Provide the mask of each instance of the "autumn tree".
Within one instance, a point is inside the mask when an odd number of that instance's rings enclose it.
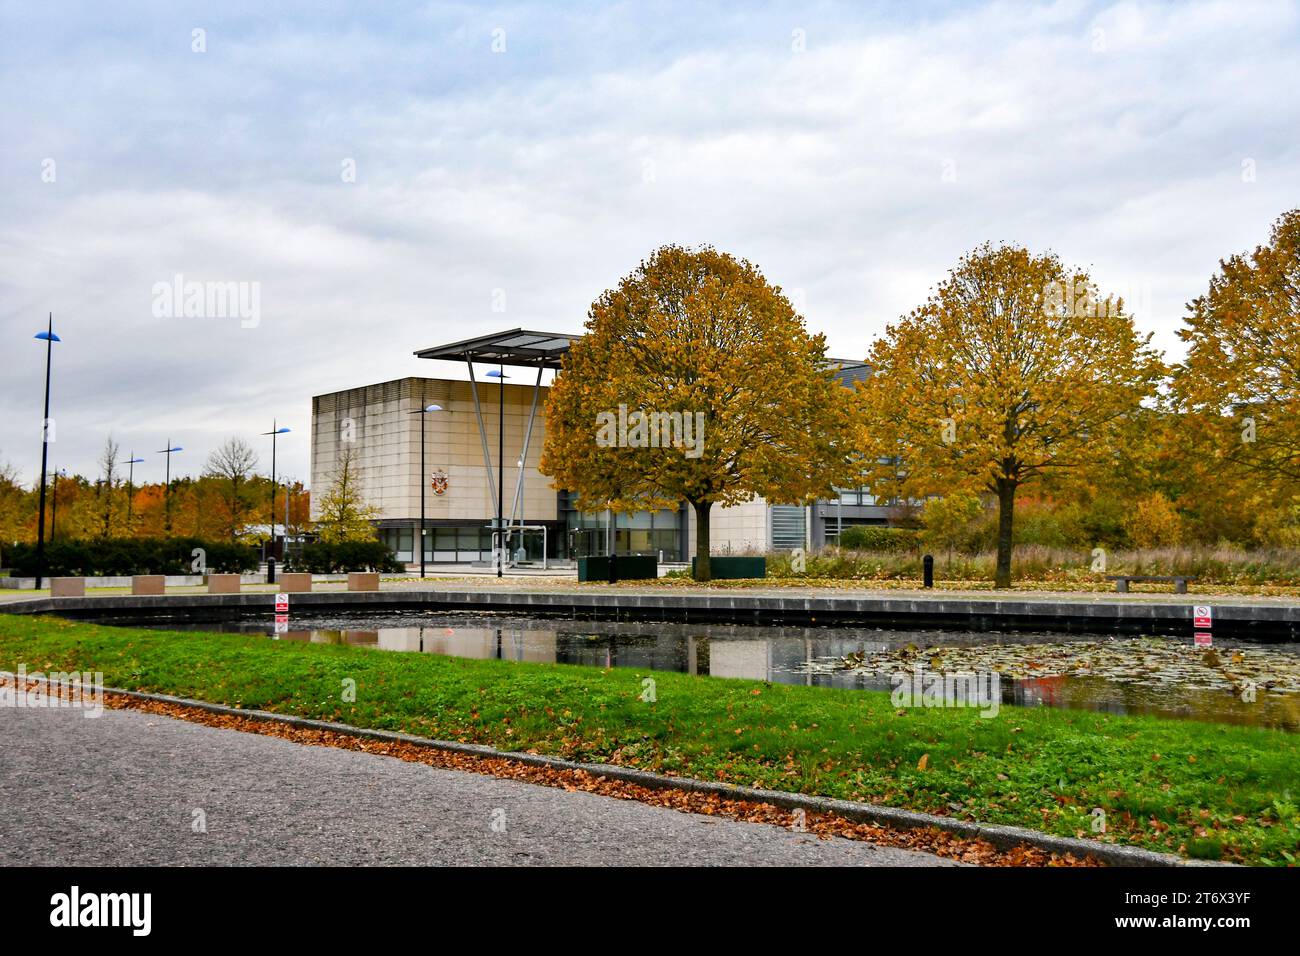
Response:
[[[1206,459],[1217,458],[1216,470],[1248,474],[1276,495],[1290,497],[1300,490],[1300,208],[1283,214],[1273,225],[1269,242],[1247,255],[1234,255],[1220,263],[1220,271],[1211,278],[1207,292],[1189,303],[1185,329],[1179,333],[1189,346],[1185,362],[1176,370],[1174,385],[1190,433],[1196,434],[1199,454]]]
[[[298,537],[311,529],[312,523],[310,517],[310,492],[301,481],[290,481],[286,480],[283,484],[286,492],[289,496],[289,521],[287,532],[290,537]]]
[[[1015,500],[1018,489],[1030,482],[1076,470],[1114,466],[1127,421],[1156,390],[1164,366],[1145,337],[1139,337],[1121,299],[1102,298],[1086,270],[1065,267],[1054,254],[1035,256],[1022,247],[985,244],[963,257],[926,303],[890,327],[873,345],[868,361],[874,371],[860,390],[863,446],[869,453],[868,484],[894,481],[901,460],[905,492],[911,497],[958,492],[995,494],[998,505],[996,587],[1010,587]]]
[[[105,539],[113,537],[117,526],[117,520],[124,517],[121,513],[124,506],[117,489],[117,471],[119,463],[120,447],[111,434],[106,439],[100,457],[101,478],[98,487],[98,492],[100,515],[99,536]]]
[[[221,510],[223,530],[233,543],[248,524],[255,505],[250,486],[258,461],[258,456],[247,442],[238,437],[230,437],[209,455],[205,465],[204,477],[211,478],[216,489],[218,503]]]
[[[28,494],[18,480],[18,472],[13,466],[4,461],[0,461],[0,551],[6,550],[9,545],[24,537],[24,527],[30,514],[34,514],[35,508],[31,505]],[[0,554],[0,566],[4,566],[3,554]]]
[[[375,522],[379,512],[366,502],[353,449],[345,444],[339,455],[331,484],[321,498],[315,527],[321,542],[336,543],[355,541],[370,541],[376,538]]]
[[[61,540],[78,540],[94,536],[98,524],[97,504],[93,495],[89,494],[86,479],[79,474],[70,473],[65,469],[60,469],[51,478],[49,501],[49,515],[47,526],[48,541]]]
[[[846,474],[849,412],[848,391],[836,383],[821,335],[810,335],[788,300],[753,264],[707,247],[696,250],[670,245],[660,248],[590,307],[584,337],[574,343],[550,391],[541,469],[559,487],[578,493],[583,506],[623,512],[677,507],[685,500],[696,518],[696,579],[710,581],[710,512],[714,505],[731,505],[758,496],[780,503],[806,502],[828,494]]]

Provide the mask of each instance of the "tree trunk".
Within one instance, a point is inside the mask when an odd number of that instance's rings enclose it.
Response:
[[[709,520],[712,501],[693,502],[697,524],[695,566],[694,580],[701,582],[711,581]]]
[[[1013,523],[1016,482],[1009,479],[998,478],[996,484],[999,506],[997,552],[995,580],[995,588],[1011,588],[1011,573],[1013,538]]]

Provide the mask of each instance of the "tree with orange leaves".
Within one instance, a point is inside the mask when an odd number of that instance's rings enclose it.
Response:
[[[584,506],[624,511],[675,508],[684,500],[692,506],[696,520],[696,579],[710,581],[709,523],[712,506],[739,503],[757,495],[781,503],[806,502],[827,494],[847,473],[849,412],[848,391],[837,384],[826,357],[824,336],[810,334],[789,301],[755,266],[709,247],[693,250],[669,244],[657,250],[616,287],[602,294],[590,308],[585,337],[574,342],[549,394],[546,439],[540,468],[558,487],[577,492]]]
[[[959,492],[991,492],[998,500],[996,587],[1010,587],[1015,500],[1021,486],[1050,475],[1114,465],[1143,401],[1154,395],[1165,369],[1159,357],[1137,333],[1121,299],[1102,298],[1086,270],[1066,267],[1054,254],[1036,256],[1021,247],[985,244],[963,257],[926,303],[893,325],[873,345],[868,360],[874,371],[861,390],[862,444],[869,452],[868,484],[896,487],[901,472],[904,492],[912,497]]]
[[[1234,255],[1220,263],[1220,272],[1211,278],[1207,292],[1188,304],[1187,327],[1179,333],[1189,346],[1186,360],[1176,373],[1174,390],[1187,417],[1188,427],[1199,431],[1203,450],[1212,451],[1238,475],[1248,475],[1272,492],[1293,496],[1300,491],[1300,208],[1283,214],[1273,225],[1269,242],[1247,255]]]

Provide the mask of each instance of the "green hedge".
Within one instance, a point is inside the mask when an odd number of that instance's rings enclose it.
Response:
[[[710,575],[713,580],[765,578],[767,574],[767,559],[763,556],[710,555]],[[696,567],[696,559],[693,555],[690,566],[691,576],[695,577]]]
[[[291,554],[285,570],[318,573],[340,573],[350,571],[375,571],[389,573],[399,573],[405,571],[405,565],[397,561],[387,547],[379,541],[327,543],[318,541],[305,546],[300,554]]]
[[[246,545],[207,541],[195,538],[155,539],[56,540],[45,546],[45,576],[127,576],[141,574],[193,575],[194,549],[205,551],[205,567],[208,572],[233,573],[256,571],[259,565],[259,554],[256,548]],[[17,544],[9,552],[12,574],[21,577],[35,577],[38,568],[35,544]]]
[[[658,559],[654,556],[618,554],[615,559],[616,580],[656,579],[658,575]],[[609,578],[609,560],[607,555],[578,557],[578,582],[607,582]]]
[[[912,529],[879,526],[860,525],[845,527],[839,537],[839,546],[847,550],[894,553],[914,550],[919,547],[919,532]]]

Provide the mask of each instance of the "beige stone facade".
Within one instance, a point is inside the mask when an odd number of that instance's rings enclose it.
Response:
[[[485,468],[483,444],[470,381],[408,378],[313,397],[311,465],[314,519],[320,498],[330,486],[344,448],[351,447],[365,498],[379,513],[380,529],[401,529],[402,535],[392,538],[402,560],[417,560],[407,536],[418,521],[421,503],[420,408],[436,403],[442,410],[425,413],[425,523],[431,539],[426,549],[430,561],[485,560],[490,557],[490,539],[474,541],[471,532],[480,530],[485,538],[497,506],[490,488],[497,477],[499,407],[504,397],[504,514],[526,525],[554,524],[559,534],[558,493],[538,470],[545,433],[546,387],[541,387],[531,436],[526,436],[535,390],[526,369],[506,373],[518,377],[502,389],[493,379],[477,382],[483,429],[487,436],[492,479]],[[519,507],[514,505],[525,438],[529,438]],[[458,541],[454,529],[464,530]]]
[[[385,520],[407,520],[420,514],[420,414],[412,414],[428,403],[440,405],[442,410],[425,414],[425,503],[427,520],[482,520],[496,513],[485,470],[483,449],[469,381],[410,378],[314,397],[313,401],[312,469],[313,505],[329,485],[343,447],[352,444],[367,499]],[[510,515],[534,390],[530,385],[507,384],[504,389],[505,513]],[[545,430],[543,386],[524,469],[523,509],[525,522],[557,520],[556,491],[538,470]],[[495,482],[499,413],[499,385],[492,381],[477,384]],[[445,491],[436,494],[430,477],[446,474]]]

